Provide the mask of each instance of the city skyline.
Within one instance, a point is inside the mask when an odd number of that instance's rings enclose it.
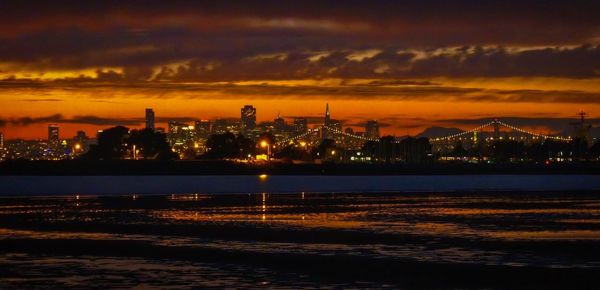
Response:
[[[77,121],[65,119],[61,116],[53,116],[36,120],[13,120],[9,122],[20,123],[16,126],[32,129],[33,134],[18,134],[11,136],[7,136],[6,131],[11,132],[11,130],[0,131],[5,139],[41,140],[48,139],[50,127],[59,127],[61,132],[61,138],[68,139],[83,132],[92,136],[97,132],[112,126],[124,126],[134,129],[141,129],[145,128],[158,129],[165,131],[169,128],[169,123],[174,122],[184,125],[193,125],[203,121],[212,122],[216,120],[231,121],[237,122],[238,129],[233,132],[245,132],[244,125],[244,118],[239,112],[237,116],[217,116],[209,118],[178,116],[171,117],[155,116],[155,108],[144,107],[145,115],[135,118],[129,118],[121,122],[108,118],[97,118],[85,117],[81,118],[97,124],[80,125]],[[435,128],[456,129],[467,131],[480,124],[494,120],[504,120],[513,124],[525,123],[520,127],[539,134],[552,135],[568,135],[573,128],[573,121],[577,121],[580,113],[589,114],[582,110],[571,118],[531,118],[509,117],[492,117],[476,118],[462,123],[446,123],[433,120],[420,126],[396,127],[404,130],[389,130],[395,124],[381,122],[376,118],[364,117],[360,122],[344,119],[331,119],[340,126],[368,134],[370,123],[375,121],[377,134],[381,135],[402,136],[415,136],[425,132],[429,129]],[[277,115],[272,118],[261,116],[259,108],[247,104],[241,107],[242,115],[244,110],[251,109],[253,114],[253,124],[252,129],[260,124],[277,121],[279,117],[290,126],[296,126],[295,122],[299,120],[305,120],[307,128],[316,127],[323,124],[327,124],[330,112],[329,103],[325,103],[326,107],[326,113],[321,115],[315,114],[303,116],[291,116],[281,115],[281,111],[277,111]],[[587,118],[586,122],[594,128],[598,127],[599,118]]]
[[[0,0],[0,232],[0,289],[74,288],[279,289],[564,289],[595,288],[600,270],[600,80],[600,0],[530,0],[508,1],[454,0],[192,0]]]

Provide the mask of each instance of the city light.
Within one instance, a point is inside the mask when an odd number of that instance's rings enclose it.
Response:
[[[327,148],[325,156],[317,151],[313,156],[296,154],[293,158],[301,158],[304,163],[310,158],[339,162],[375,162],[382,159],[362,150],[369,142],[382,144],[379,135],[379,124],[374,120],[369,121],[362,132],[350,127],[344,129],[341,121],[333,119],[327,104],[324,123],[308,128],[307,120],[296,118],[292,127],[280,115],[272,122],[256,123],[256,108],[248,104],[242,110],[242,116],[240,120],[223,119],[195,121],[194,125],[173,121],[168,122],[168,130],[154,127],[154,114],[151,108],[146,109],[146,126],[158,133],[165,133],[169,148],[181,159],[194,159],[215,149],[207,145],[209,140],[217,135],[230,133],[234,136],[242,136],[253,148],[237,148],[235,156],[227,157],[241,162],[250,163],[258,161],[272,161],[273,157],[280,158],[287,148],[298,147],[306,151],[312,146],[319,146],[323,140],[328,139],[334,142],[335,149]],[[491,145],[498,142],[518,141],[525,144],[543,143],[549,140],[564,142],[572,142],[572,138],[568,136],[552,136],[535,133],[495,119],[472,129],[449,135],[427,139],[434,149],[425,155],[440,160],[451,160],[453,156],[444,156],[452,150],[458,141],[468,147],[476,147],[485,144]],[[3,140],[4,145],[0,153],[0,161],[12,159],[47,160],[73,159],[83,155],[98,142],[98,138],[88,138],[82,130],[72,139],[59,138],[60,124],[49,124],[48,129],[48,140]],[[123,142],[122,146],[128,149],[121,159],[156,159],[155,153],[145,157],[145,152],[139,148],[139,141]],[[406,138],[391,137],[389,141],[394,144],[401,144]],[[578,124],[583,132],[586,127],[583,118]],[[133,134],[138,130],[126,128],[128,134]],[[560,158],[559,162],[569,162],[573,159]],[[98,130],[98,137],[108,130]],[[398,161],[403,161],[403,157],[398,157]],[[501,127],[503,134],[499,135]],[[270,135],[265,139],[264,134]]]

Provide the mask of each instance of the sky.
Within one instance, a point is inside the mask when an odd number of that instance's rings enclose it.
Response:
[[[542,133],[562,132],[584,109],[596,126],[600,120],[600,1],[426,1],[309,1],[110,1],[20,1],[0,1],[0,131],[8,138],[46,138],[48,123],[60,123],[62,138],[69,138],[82,129],[92,136],[96,130],[120,124],[133,128],[143,127],[144,108],[153,107],[160,126],[169,120],[189,121],[216,118],[239,118],[241,107],[249,103],[256,107],[259,121],[272,120],[279,114],[286,118],[307,117],[317,123],[323,115],[326,102],[330,104],[332,116],[357,129],[370,119],[379,120],[383,134],[414,135],[431,126],[455,127],[469,129],[495,118]]]

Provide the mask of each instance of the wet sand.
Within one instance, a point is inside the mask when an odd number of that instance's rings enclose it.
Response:
[[[311,288],[508,288],[597,288],[600,278],[600,196],[597,192],[471,193],[336,194],[258,194],[224,195],[188,194],[180,195],[70,196],[6,198],[0,199],[0,288],[67,287],[164,287]]]

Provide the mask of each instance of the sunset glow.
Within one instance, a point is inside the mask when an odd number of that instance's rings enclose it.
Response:
[[[7,138],[43,138],[47,123],[60,123],[62,136],[69,137],[82,129],[92,136],[96,130],[120,124],[133,128],[143,127],[143,109],[149,107],[155,108],[158,126],[164,127],[168,120],[194,120],[216,118],[239,118],[239,107],[250,103],[257,108],[258,121],[272,121],[279,113],[284,117],[322,117],[325,102],[330,102],[333,116],[351,127],[360,127],[368,119],[378,119],[383,134],[414,135],[432,126],[471,128],[477,119],[508,118],[523,127],[546,132],[562,132],[583,108],[595,125],[600,111],[600,24],[591,7],[565,7],[561,4],[526,8],[506,14],[505,7],[484,4],[438,9],[441,2],[399,5],[383,1],[368,5],[352,1],[343,6],[324,4],[318,8],[312,4],[286,8],[266,2],[260,4],[246,1],[228,5],[186,4],[172,5],[151,1],[144,8],[106,3],[71,5],[67,11],[45,3],[33,14],[24,5],[7,5],[0,29],[0,101],[3,108],[0,118],[0,129]],[[99,10],[104,17],[92,17]]]

